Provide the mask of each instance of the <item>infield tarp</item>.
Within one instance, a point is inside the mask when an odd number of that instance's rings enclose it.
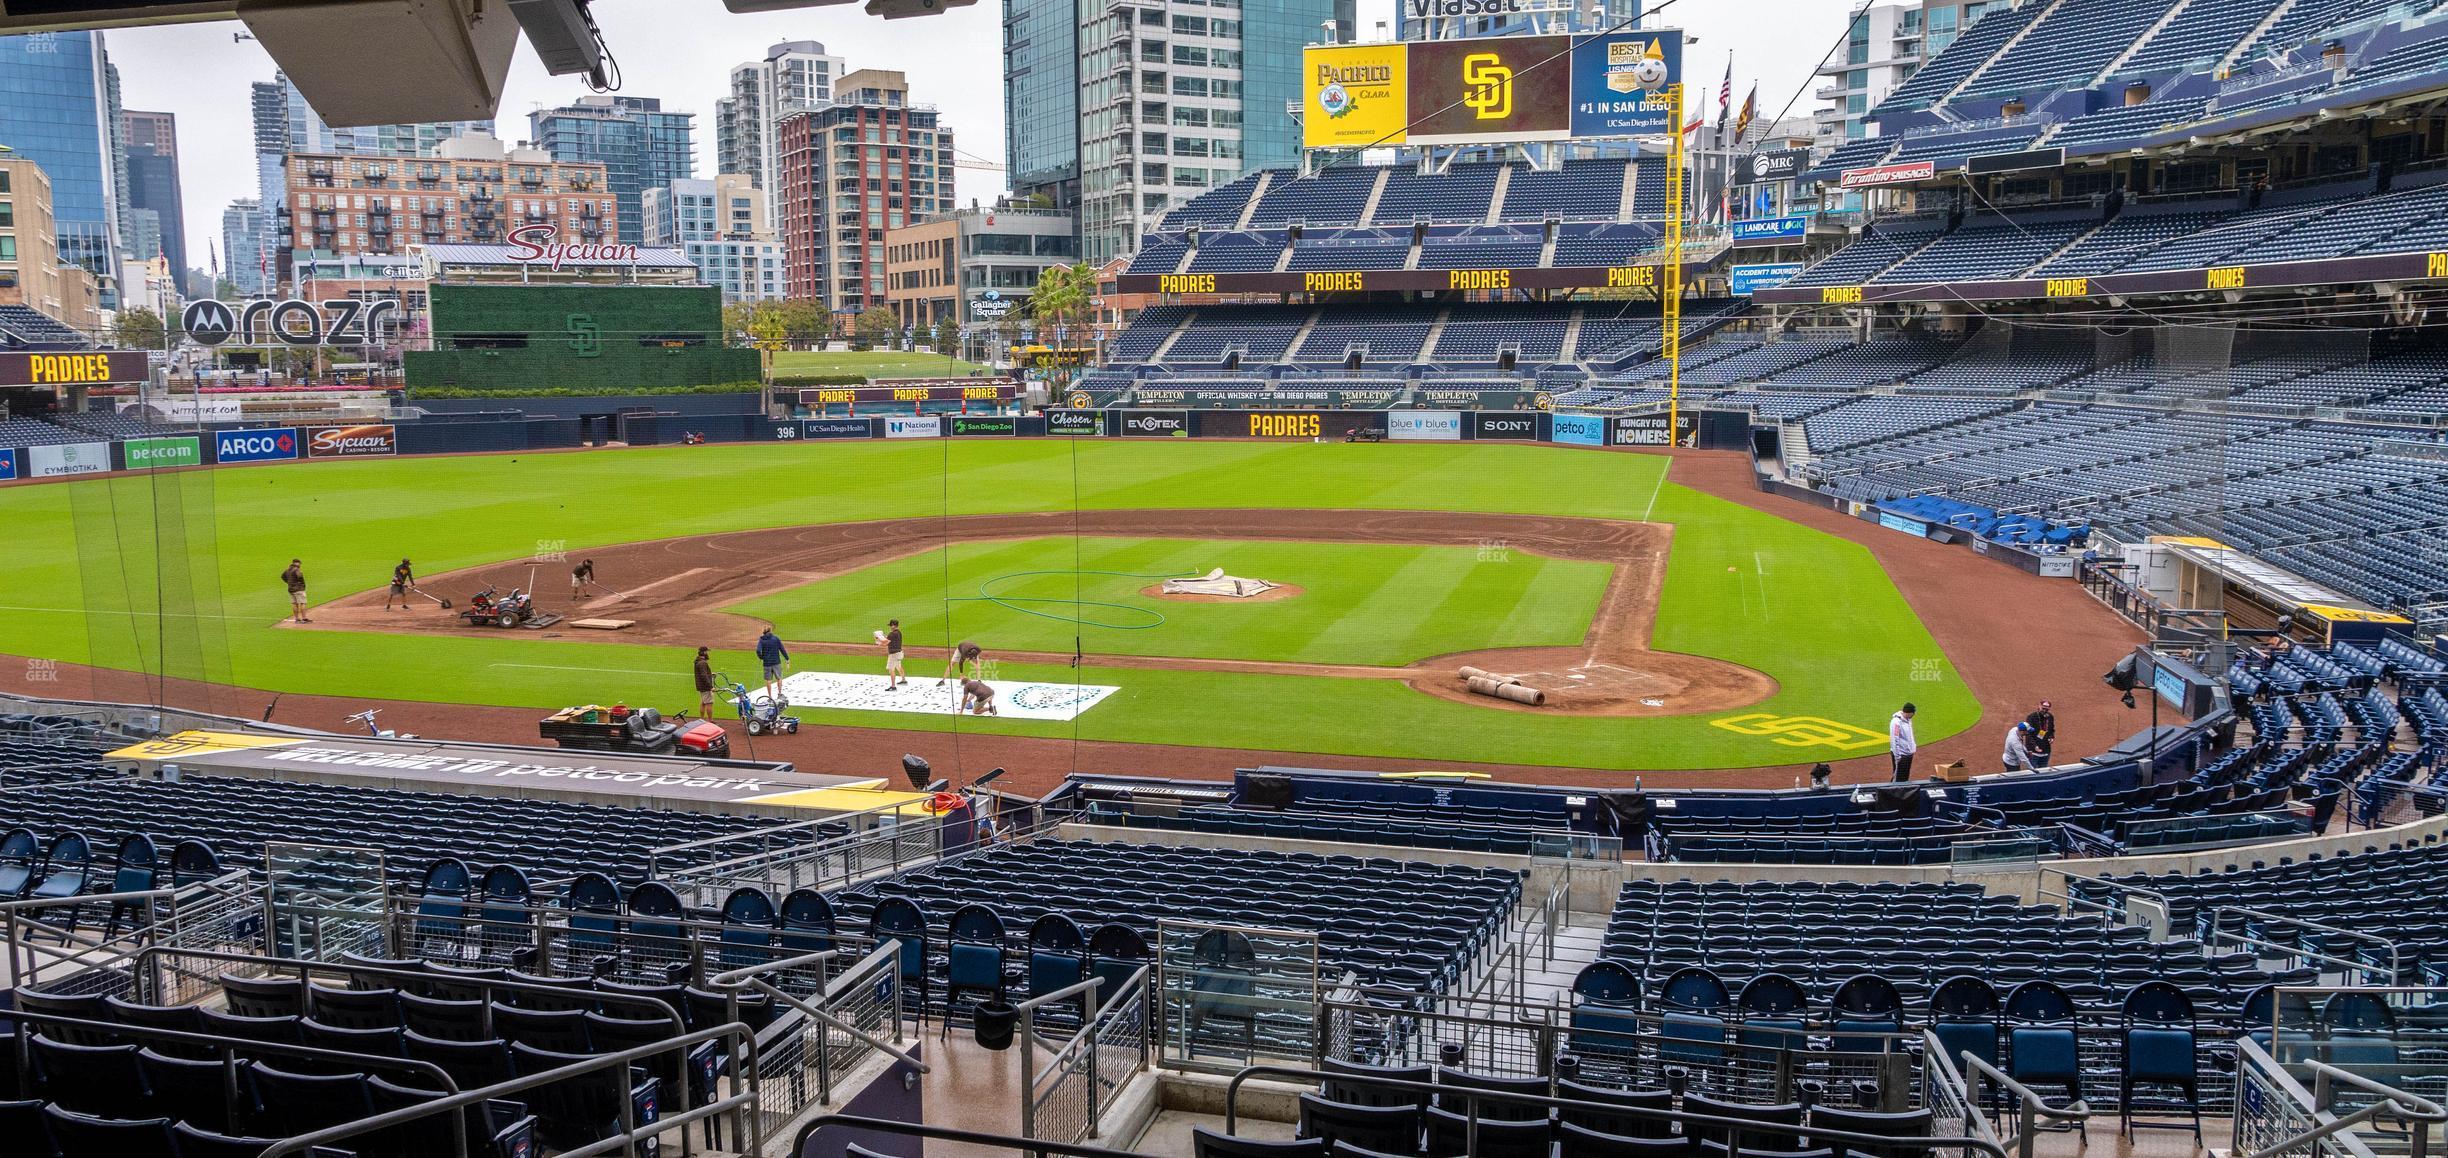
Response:
[[[957,684],[936,685],[933,679],[907,680],[899,690],[888,690],[884,675],[819,672],[796,672],[782,681],[784,699],[795,708],[960,716]],[[995,705],[1003,718],[1065,721],[1073,719],[1120,689],[1114,686],[1003,680],[987,680],[996,693]],[[760,704],[765,698],[760,689],[752,695]]]

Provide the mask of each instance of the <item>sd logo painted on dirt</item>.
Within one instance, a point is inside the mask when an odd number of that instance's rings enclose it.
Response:
[[[1758,712],[1710,720],[1710,726],[1745,735],[1767,737],[1780,746],[1795,747],[1825,746],[1847,751],[1879,747],[1889,740],[1884,734],[1830,719],[1812,716],[1784,717]]]

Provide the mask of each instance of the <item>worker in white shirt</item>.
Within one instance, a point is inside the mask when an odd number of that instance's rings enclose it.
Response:
[[[1913,703],[1907,702],[1892,717],[1890,727],[1890,741],[1894,783],[1904,783],[1910,781],[1914,756],[1917,751],[1917,741],[1914,729],[1914,717],[1917,709]]]
[[[2036,730],[2031,720],[2027,718],[2014,723],[2007,734],[2002,759],[2006,771],[2029,770],[2039,767],[2033,751],[2033,746],[2036,741]]]

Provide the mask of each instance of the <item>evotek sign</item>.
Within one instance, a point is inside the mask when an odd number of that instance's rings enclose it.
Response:
[[[535,224],[512,230],[508,235],[508,259],[515,263],[546,266],[557,271],[565,265],[634,265],[639,261],[640,247],[636,245],[589,243],[562,243],[557,241],[557,227],[550,224]]]
[[[70,353],[0,353],[0,386],[83,385],[144,382],[149,378],[149,358],[145,353],[132,351],[89,351]]]
[[[298,431],[289,427],[245,430],[223,431],[216,433],[215,460],[222,464],[291,460],[299,457]]]
[[[1121,423],[1123,434],[1129,436],[1163,436],[1180,437],[1187,436],[1189,425],[1189,413],[1182,411],[1125,411]]]
[[[397,308],[397,302],[386,300],[367,302],[351,298],[328,299],[320,304],[294,299],[254,299],[234,306],[211,298],[190,302],[181,313],[181,327],[191,339],[210,347],[235,340],[245,344],[266,344],[275,341],[292,346],[361,346],[379,339],[379,318]]]

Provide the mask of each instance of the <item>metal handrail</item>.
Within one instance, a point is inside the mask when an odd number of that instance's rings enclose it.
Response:
[[[31,976],[22,976],[18,967],[18,950],[22,949],[30,957],[74,964],[86,962],[124,940],[141,940],[144,933],[160,924],[153,915],[160,901],[169,900],[174,914],[181,894],[192,893],[201,901],[216,889],[245,884],[251,877],[246,869],[234,869],[207,880],[146,890],[0,902],[0,929],[5,929],[8,968],[7,985],[12,988],[34,983]],[[149,917],[129,930],[128,938],[103,940],[76,934],[73,930],[50,925],[38,916],[21,916],[51,909],[75,910],[96,903],[114,907],[142,905]],[[62,943],[55,950],[40,946],[20,927],[28,921],[59,934]],[[27,972],[38,976],[43,965],[37,960]]]
[[[820,1115],[803,1124],[791,1146],[791,1154],[806,1153],[808,1140],[819,1130],[834,1128],[850,1131],[905,1135],[922,1139],[959,1143],[994,1149],[1061,1154],[1074,1158],[1143,1158],[1133,1152],[1083,1144],[1014,1137],[899,1120],[836,1113]]]
[[[820,964],[840,956],[840,950],[825,950],[801,956],[754,965],[713,976],[707,980],[711,987],[733,990],[752,987],[833,1029],[849,1035],[909,1066],[922,1075],[932,1072],[928,1065],[906,1052],[765,981],[759,974]],[[897,964],[903,943],[893,938],[876,947],[871,956]],[[827,989],[825,996],[829,1000],[849,984],[850,978],[846,974]]]
[[[2433,1101],[2385,1085],[2317,1059],[2296,1063],[2315,1075],[2315,1088],[2306,1092],[2290,1072],[2248,1035],[2237,1042],[2239,1074],[2248,1065],[2257,1065],[2283,1081],[2292,1093],[2298,1094],[2318,1125],[2241,1158],[2271,1158],[2383,1116],[2393,1109],[2399,1120],[2428,1127],[2448,1122],[2448,1109]],[[2328,1108],[2334,1103],[2332,1084],[2342,1084],[2379,1096],[2379,1100],[2343,1117],[2335,1117]],[[2427,1148],[2428,1130],[2410,1130],[2410,1158],[2422,1158]]]
[[[446,1093],[459,1093],[459,1087],[449,1074],[434,1062],[396,1056],[365,1054],[256,1039],[238,1039],[218,1035],[37,1012],[18,1007],[8,1011],[8,1020],[41,1026],[52,1025],[92,1030],[97,1035],[123,1039],[162,1040],[224,1051],[262,1052],[324,1060],[364,1068],[388,1068],[409,1071],[437,1082]],[[30,1052],[29,1034],[16,1040],[17,1050]],[[17,1059],[22,1068],[26,1060],[23,1051]]]
[[[2387,950],[2389,959],[2388,976],[2383,985],[2396,986],[2402,974],[2402,960],[2397,944],[2379,936],[2306,919],[2288,916],[2239,905],[2225,905],[2210,910],[2207,929],[2211,939],[2229,936],[2221,932],[2222,916],[2232,912],[2264,921],[2296,926],[2325,934],[2336,935],[2377,945]],[[2275,949],[2287,955],[2335,963],[2357,971],[2370,972],[2378,967],[2274,943],[2238,932],[2232,939],[2238,943]]]
[[[2158,907],[2162,921],[2172,921],[2173,905],[2166,895],[2157,891],[2103,877],[2090,877],[2066,871],[2061,867],[2043,866],[2040,871],[2044,874],[2053,874],[2067,882],[2079,881],[2089,884],[2103,886],[2115,892],[2147,900]],[[2068,887],[2062,892],[2052,892],[2042,885],[2040,895],[2064,900],[2070,910],[2076,906],[2095,908],[2105,917],[2112,912],[2103,904],[2073,895],[2072,889]]]
[[[1013,1007],[1022,1037],[1021,1078],[1019,1085],[1021,1133],[1027,1137],[1035,1137],[1037,1096],[1035,1058],[1039,1046],[1035,1026],[1035,1011],[1042,1006],[1078,996],[1082,1003],[1081,1029],[1072,1042],[1087,1041],[1089,1063],[1093,1067],[1095,1050],[1094,1034],[1100,1011],[1096,995],[1106,982],[1102,976],[1093,976],[1060,989],[1028,999]],[[1149,975],[1149,966],[1141,966],[1124,986],[1125,993],[1134,986],[1139,986],[1140,999],[1145,1002],[1147,994],[1143,984]],[[1091,1069],[1089,1127],[1093,1137],[1099,1114],[1094,1107],[1096,1083]]]
[[[1996,1158],[2010,1158],[1998,1143],[1971,1137],[1904,1138],[1813,1126],[1787,1125],[1715,1115],[1470,1086],[1457,1083],[1436,1083],[1281,1065],[1262,1064],[1243,1067],[1227,1082],[1224,1133],[1237,1133],[1238,1096],[1245,1081],[1256,1076],[1290,1078],[1305,1083],[1336,1082],[1426,1093],[1466,1102],[1465,1114],[1475,1126],[1478,1119],[1477,1102],[1493,1101],[1656,1120],[1730,1129],[1733,1133],[1807,1133],[1813,1140],[1823,1138],[1890,1150],[1910,1141],[1930,1149],[1957,1148],[1982,1151]]]
[[[1944,1086],[1958,1094],[1964,1102],[1966,1124],[1976,1135],[2002,1148],[1995,1131],[1982,1115],[1960,1070],[1947,1055],[1944,1045],[1933,1031],[1924,1028],[1922,1032],[1925,1081]],[[1923,1108],[1930,1108],[1930,1099],[1925,1095]]]
[[[1991,1082],[2016,1095],[2020,1122],[2014,1136],[2019,1158],[2032,1158],[2039,1129],[2037,1119],[2046,1118],[2052,1121],[2077,1124],[2086,1123],[2090,1115],[2087,1109],[2058,1109],[2047,1105],[2042,1096],[1971,1051],[1963,1051],[1959,1056],[1972,1076],[1966,1083],[1967,1105],[1976,1112],[1983,1101],[1981,1085]],[[2074,1101],[2075,1107],[2084,1105],[2078,1096]]]
[[[259,1158],[280,1158],[440,1113],[457,1110],[611,1067],[625,1073],[630,1062],[679,1051],[700,1043],[723,1038],[736,1039],[749,1059],[749,1072],[755,1072],[755,1041],[753,1032],[743,1023],[734,1022],[696,1031],[669,1040],[586,1058],[579,1062],[351,1122],[284,1139],[267,1148]],[[657,1120],[649,1130],[656,1135],[708,1117],[756,1104],[758,1096],[753,1089],[708,1101],[706,1105]],[[562,1153],[562,1158],[586,1158],[618,1147],[631,1152],[638,1132],[633,1098],[621,1097],[620,1135]],[[762,1152],[762,1128],[751,1113],[751,1153]]]
[[[136,957],[140,963],[165,952],[180,957],[236,964],[254,964],[295,971],[301,982],[310,983],[309,976],[317,972],[382,977],[429,984],[438,982],[490,990],[496,989],[565,998],[574,991],[569,987],[460,973],[447,973],[344,961],[321,961],[194,949],[164,949],[147,945]],[[686,1027],[682,1012],[663,999],[640,993],[590,988],[585,991],[590,1001],[622,1003],[648,1007],[676,1028]]]

